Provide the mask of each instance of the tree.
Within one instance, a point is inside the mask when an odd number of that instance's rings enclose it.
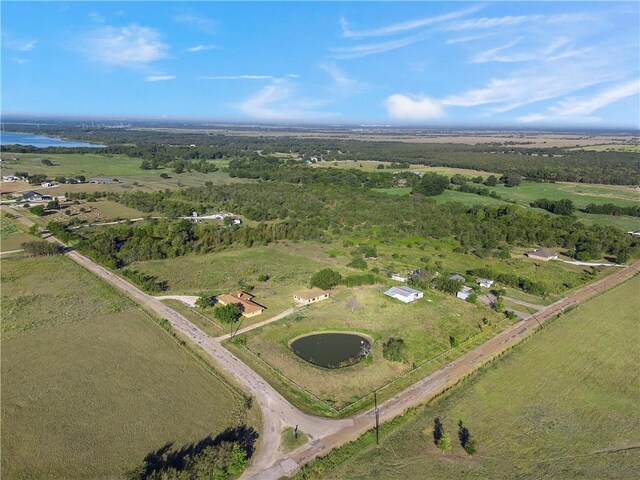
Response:
[[[164,172],[160,174],[160,178],[167,179],[171,177],[166,173]]]
[[[494,175],[490,175],[484,182],[486,186],[496,186],[498,182],[497,177]]]
[[[364,270],[368,268],[366,267],[368,266],[366,262],[363,258],[359,256],[355,256],[352,260],[352,261],[347,264],[348,267]]]
[[[146,159],[143,159],[140,165],[140,168],[144,170],[150,170],[152,167],[150,161]]]
[[[226,470],[230,476],[235,477],[242,473],[246,467],[247,461],[247,451],[237,444],[234,444],[231,451],[230,457],[228,461]]]
[[[27,255],[32,256],[47,256],[56,255],[62,253],[62,250],[59,244],[50,242],[43,240],[36,240],[22,243],[21,246]]]
[[[504,302],[503,298],[499,297],[493,302],[493,307],[496,312],[502,312],[504,309]]]
[[[269,280],[270,279],[270,275],[266,274],[261,274],[256,278],[261,282],[265,282]]]
[[[42,165],[49,166],[53,166],[53,162],[51,160],[47,159],[42,159],[41,161]]]
[[[451,450],[452,443],[449,434],[445,433],[444,433],[440,439],[438,441],[436,445],[438,449],[442,451],[443,453],[447,452]]]
[[[58,183],[63,184],[67,183],[67,178],[63,176],[59,176],[55,177],[54,181]]]
[[[439,418],[440,417],[436,417],[434,420],[433,434],[434,444],[438,445],[437,444],[444,434],[444,427]]]
[[[450,345],[453,348],[457,348],[460,346],[460,342],[458,338],[452,335],[449,337]]]
[[[214,311],[214,315],[221,323],[229,324],[232,332],[232,338],[233,336],[233,324],[237,322],[241,318],[242,312],[240,305],[233,303],[229,303],[229,304],[221,306],[216,307]]]
[[[38,216],[44,216],[45,214],[45,209],[43,206],[39,205],[32,207],[28,210],[32,213]]]
[[[340,283],[342,279],[341,274],[329,268],[325,268],[315,273],[312,277],[310,282],[312,287],[317,287],[325,290],[330,289],[334,287]]]
[[[404,340],[401,338],[390,337],[387,341],[383,343],[383,357],[388,360],[399,362],[403,362],[407,360],[406,351],[407,349]]]
[[[459,428],[458,433],[458,437],[461,445],[466,452],[470,455],[476,454],[476,448],[474,439],[471,436],[469,431],[463,424],[461,419],[458,424]]]
[[[46,208],[49,209],[59,209],[60,207],[58,200],[49,201]]]
[[[477,176],[472,179],[472,182],[476,184],[480,184],[483,183],[483,178],[481,176]]]
[[[463,185],[467,180],[465,176],[461,174],[457,173],[452,176],[450,180],[450,183],[456,185]]]
[[[502,176],[500,180],[503,182],[506,187],[513,187],[517,186],[521,184],[522,179],[519,175],[511,173]]]
[[[196,306],[200,308],[204,309],[213,305],[214,303],[214,296],[210,294],[201,294],[196,301]]]
[[[413,190],[426,196],[436,196],[442,194],[448,186],[450,182],[448,177],[431,172],[427,172],[422,177],[419,183],[414,188]]]

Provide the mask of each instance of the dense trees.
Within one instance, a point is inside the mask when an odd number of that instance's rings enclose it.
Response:
[[[617,216],[621,215],[625,215],[637,217],[640,217],[640,206],[620,206],[610,203],[603,204],[599,205],[597,204],[591,203],[581,210],[585,213],[594,214],[605,214]]]
[[[540,208],[548,211],[557,215],[570,215],[574,213],[575,207],[573,201],[569,199],[563,199],[556,201],[550,200],[543,198],[544,199],[539,199],[531,203],[530,206],[536,208]]]
[[[22,243],[21,247],[27,255],[32,256],[49,256],[56,255],[62,253],[62,248],[57,243],[53,243],[43,240],[36,240]]]
[[[323,161],[360,160],[387,161],[392,158],[396,164],[416,164],[463,168],[513,174],[532,180],[545,181],[563,181],[631,185],[640,183],[640,174],[636,152],[600,152],[553,147],[543,148],[517,148],[507,144],[466,145],[449,143],[435,144],[349,140],[330,138],[300,138],[285,131],[281,137],[234,135],[151,131],[98,128],[88,130],[67,125],[52,125],[38,128],[25,125],[7,125],[19,131],[66,136],[73,139],[109,144],[108,148],[39,148],[15,145],[1,147],[2,151],[50,153],[74,153],[83,152],[127,155],[147,161],[151,168],[162,166],[172,167],[175,160],[192,162],[222,158],[254,157],[257,151],[264,155],[280,152],[296,154],[301,158],[316,156]]]
[[[325,268],[315,273],[312,277],[310,283],[312,287],[316,287],[327,290],[332,288],[339,284],[342,280],[342,276],[337,272],[329,268]]]
[[[448,187],[450,182],[448,177],[431,172],[427,172],[422,177],[418,184],[414,186],[414,191],[422,194],[426,196],[434,196],[442,194]]]

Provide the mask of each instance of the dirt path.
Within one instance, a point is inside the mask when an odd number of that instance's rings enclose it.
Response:
[[[282,312],[281,313],[263,321],[246,327],[239,330],[234,334],[236,335],[241,334],[261,327],[268,324],[275,322],[284,318],[290,315],[296,311],[296,308],[292,307]],[[230,338],[231,334],[226,334],[217,338],[218,341],[222,341]]]
[[[23,249],[17,249],[19,250],[15,250],[0,252],[0,256],[8,255],[18,253],[24,251]]]
[[[292,473],[302,465],[359,436],[374,426],[375,411],[371,409],[348,419],[338,420],[324,419],[305,414],[293,406],[262,378],[221,345],[219,340],[208,335],[188,321],[185,317],[153,297],[146,294],[127,281],[77,252],[70,250],[66,254],[69,258],[101,278],[140,304],[171,323],[176,332],[198,345],[222,371],[229,375],[254,396],[262,409],[263,429],[258,450],[250,466],[240,478],[256,480],[275,480]],[[640,272],[640,261],[628,266],[577,291],[568,297],[544,308],[534,315],[515,324],[473,350],[468,352],[438,371],[425,378],[383,403],[379,405],[380,420],[387,421],[404,412],[407,408],[424,403],[470,374],[497,356],[533,333],[539,325],[566,309],[607,290]],[[309,436],[311,441],[286,456],[279,452],[280,434],[283,427],[296,425]],[[24,225],[31,226],[34,222],[13,211]],[[50,235],[48,241],[64,244]]]

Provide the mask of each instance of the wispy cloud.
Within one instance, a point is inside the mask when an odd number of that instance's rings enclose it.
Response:
[[[175,80],[177,77],[173,75],[151,75],[146,77],[145,76],[145,81],[148,82],[157,82],[164,81]]]
[[[13,60],[12,61],[21,65],[25,64],[29,61],[27,59],[15,57],[11,59]]]
[[[82,48],[87,56],[92,60],[112,66],[133,67],[138,67],[167,57],[169,48],[162,40],[159,32],[154,29],[133,24],[123,27],[108,26],[94,30],[85,40]]]
[[[105,17],[101,14],[97,12],[89,12],[88,16],[90,20],[96,23],[105,23],[106,21]]]
[[[421,32],[421,33],[396,40],[385,42],[364,44],[347,47],[338,47],[331,50],[333,57],[337,59],[352,59],[394,50],[400,48],[413,44],[426,38],[429,32]]]
[[[206,16],[198,14],[192,13],[184,13],[174,17],[174,21],[183,24],[193,27],[203,32],[211,34],[216,32],[216,21]]]
[[[340,22],[342,29],[342,36],[345,38],[353,38],[372,37],[385,36],[397,34],[458,18],[474,13],[483,7],[479,5],[437,16],[431,17],[418,18],[373,29],[356,31],[351,29],[346,19],[341,17]]]
[[[32,39],[25,39],[3,34],[3,40],[2,44],[4,48],[15,51],[26,52],[32,51],[36,46],[38,40]]]
[[[269,121],[296,120],[304,120],[324,118],[336,115],[336,113],[319,110],[328,103],[325,99],[307,97],[299,94],[296,85],[285,79],[274,79],[271,84],[264,87],[241,103],[240,108],[244,113],[252,118]]]
[[[518,121],[525,123],[544,122],[563,119],[594,119],[588,115],[609,105],[617,102],[626,98],[640,94],[640,80],[635,79],[615,84],[590,96],[574,97],[563,99],[547,109],[544,113],[535,113],[519,117]]]
[[[323,70],[328,73],[332,80],[333,84],[332,90],[333,90],[340,95],[345,95],[360,92],[366,89],[366,85],[351,77],[344,72],[344,70],[334,63],[319,64],[319,67]]]
[[[246,74],[241,75],[230,75],[208,76],[202,76],[198,78],[201,80],[265,80],[274,79],[275,77],[271,75],[262,75]]]
[[[205,51],[220,48],[216,45],[211,45],[213,44],[207,45],[200,44],[195,46],[191,47],[185,49],[185,51],[192,53]]]
[[[444,110],[441,103],[437,100],[426,96],[421,95],[417,96],[401,94],[395,94],[388,97],[384,102],[389,116],[397,120],[404,121],[417,121],[438,118],[444,116]]]
[[[574,22],[585,22],[592,18],[590,15],[582,13],[571,13],[567,14],[547,15],[540,14],[494,17],[484,17],[467,19],[449,23],[441,27],[442,30],[449,31],[486,30],[501,27],[508,27],[521,25],[527,23],[537,23],[544,22],[552,24],[556,24]]]

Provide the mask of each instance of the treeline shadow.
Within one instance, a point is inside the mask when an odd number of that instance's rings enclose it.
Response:
[[[187,444],[177,449],[174,449],[174,442],[169,442],[157,449],[147,454],[143,461],[142,467],[139,471],[145,478],[156,472],[161,472],[173,468],[179,470],[183,469],[188,459],[202,452],[207,448],[217,446],[225,442],[233,443],[237,444],[247,452],[247,459],[251,458],[255,450],[255,444],[259,435],[254,428],[244,425],[228,428],[214,437],[210,435],[194,443]]]

